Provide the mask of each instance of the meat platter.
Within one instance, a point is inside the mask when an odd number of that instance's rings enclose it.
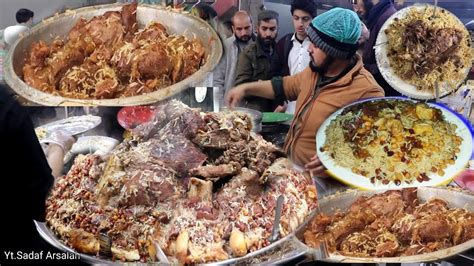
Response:
[[[73,157],[78,154],[94,153],[99,154],[106,154],[112,150],[119,142],[119,141],[113,138],[104,136],[80,136],[71,148],[71,150],[66,153],[64,160],[65,163],[69,161]]]
[[[358,263],[407,263],[433,261],[445,259],[466,251],[470,249],[474,246],[474,238],[466,242],[447,248],[438,250],[433,252],[416,255],[395,257],[360,257],[344,256],[337,253],[329,253],[329,256],[323,260],[329,262]],[[434,199],[439,199],[447,203],[449,208],[463,208],[472,213],[474,210],[474,195],[466,191],[452,188],[420,187],[417,192],[419,203],[425,203]],[[326,197],[319,200],[320,213],[329,214],[334,214],[337,210],[346,211],[359,197],[363,196],[367,197],[384,192],[382,191],[365,191],[350,190],[343,192],[334,194]],[[306,250],[308,256],[318,256],[319,250],[310,248],[303,243],[304,239],[304,233],[307,227],[301,230],[296,232],[296,237],[300,240],[299,245],[301,249]]]
[[[190,108],[178,101],[173,100],[160,105],[152,121],[140,125],[125,134],[125,139],[108,154],[96,154],[78,155],[68,173],[58,179],[47,202],[46,223],[37,227],[46,240],[68,252],[74,250],[90,262],[98,261],[100,252],[99,237],[106,233],[112,241],[111,256],[107,261],[156,262],[157,244],[172,262],[186,264],[217,263],[231,263],[252,258],[256,255],[268,251],[286,241],[305,220],[317,204],[316,188],[311,178],[295,170],[291,162],[277,147],[251,131],[251,118],[240,112],[203,113]],[[276,199],[283,198],[282,213],[276,242],[270,240],[274,223]]]
[[[83,67],[87,60],[81,65],[75,65],[68,70],[62,66],[51,67],[52,71],[44,68],[46,74],[31,76],[35,77],[50,77],[44,81],[52,81],[56,88],[56,92],[50,87],[42,87],[37,89],[27,84],[36,84],[30,80],[26,83],[23,79],[24,75],[29,73],[25,67],[31,65],[31,59],[30,50],[33,44],[41,44],[41,41],[50,46],[51,54],[44,62],[52,65],[61,54],[62,49],[68,49],[68,43],[62,44],[57,40],[71,40],[70,31],[83,19],[90,21],[94,18],[121,11],[125,6],[118,4],[108,4],[81,8],[54,16],[43,21],[31,29],[29,33],[18,40],[12,47],[5,61],[5,80],[14,91],[27,100],[38,104],[51,106],[74,105],[123,106],[149,104],[165,99],[174,95],[189,87],[198,85],[204,81],[220,60],[222,53],[222,47],[216,32],[204,21],[190,14],[183,12],[151,5],[139,5],[133,15],[136,15],[137,26],[139,31],[156,22],[164,26],[167,33],[173,36],[181,35],[190,40],[195,40],[202,44],[203,56],[202,64],[197,71],[192,73],[185,69],[180,72],[173,72],[173,76],[160,76],[156,72],[153,80],[145,80],[142,72],[124,71],[122,73],[141,73],[134,82],[130,77],[130,84],[123,87],[137,86],[132,90],[138,93],[123,94],[119,96],[107,95],[110,91],[106,87],[107,83],[104,77],[113,78],[108,80],[110,87],[119,87],[129,78],[117,76],[111,72],[107,64],[116,62],[112,60],[107,60],[108,56],[101,57],[99,45],[88,58],[93,58],[94,53],[99,49],[98,56],[99,60],[105,59],[96,63],[100,70],[89,76],[84,77],[85,74],[78,74],[90,68]],[[69,77],[72,82],[88,83],[90,79],[102,80],[105,94],[92,96],[63,93],[58,88],[68,87],[76,90],[76,85],[62,84],[64,79]],[[126,43],[113,55],[118,55],[115,59],[120,60],[123,56],[125,61],[116,61],[129,63],[131,59],[122,54],[130,54],[130,44]],[[181,65],[187,66],[182,60],[174,62],[174,69],[182,69]],[[161,50],[161,58],[167,54],[177,51],[176,50]],[[148,45],[142,41],[137,51],[142,51]],[[95,47],[97,40],[93,39],[91,43],[83,47]],[[171,75],[171,65],[162,70]],[[109,17],[104,21],[103,25],[110,26]],[[98,37],[105,36],[112,33],[107,31]],[[144,71],[151,71],[149,67],[143,66]],[[147,87],[159,88],[147,91]],[[33,71],[39,71],[36,65]],[[42,86],[46,82],[38,81]],[[96,89],[101,86],[96,82]],[[86,88],[90,88],[90,84],[86,84]],[[59,50],[55,48],[58,42]]]
[[[438,86],[439,92],[438,97],[443,97],[458,89],[468,74],[472,64],[471,62],[472,54],[470,47],[470,40],[468,32],[461,21],[454,15],[447,10],[427,4],[418,4],[401,9],[386,21],[379,32],[374,48],[378,67],[382,75],[389,85],[404,95],[417,99],[436,99],[435,87]]]

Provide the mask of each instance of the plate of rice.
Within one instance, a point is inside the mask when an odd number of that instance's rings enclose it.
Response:
[[[400,10],[389,18],[382,27],[378,35],[374,48],[378,67],[382,75],[389,85],[402,94],[417,99],[432,99],[436,98],[435,88],[438,83],[439,97],[447,95],[458,88],[466,78],[472,65],[472,52],[470,48],[470,37],[469,33],[461,21],[454,15],[445,9],[425,4],[411,6]]]
[[[457,174],[465,168],[472,154],[473,136],[472,129],[469,123],[459,115],[442,104],[421,102],[400,97],[386,97],[361,100],[345,107],[332,114],[321,126],[316,135],[316,146],[318,157],[327,169],[330,175],[345,184],[366,190],[427,186],[436,186],[448,184]]]

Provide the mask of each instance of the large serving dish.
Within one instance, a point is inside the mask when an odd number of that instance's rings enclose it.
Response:
[[[329,262],[348,263],[408,263],[434,261],[445,259],[466,251],[474,247],[474,238],[459,245],[433,252],[419,255],[399,257],[371,258],[350,257],[337,254],[331,254],[323,260]],[[418,190],[418,199],[423,203],[435,198],[445,200],[450,208],[464,208],[471,212],[474,212],[474,195],[463,191],[445,188],[421,187]],[[349,190],[344,192],[334,194],[326,197],[319,200],[319,208],[321,213],[332,214],[337,210],[345,211],[359,196],[371,196],[382,191],[367,191]],[[319,250],[313,249],[306,246],[303,242],[299,242],[300,248],[306,250],[308,256],[315,256],[319,254]],[[296,236],[302,241],[305,228],[300,231],[297,231]]]
[[[165,88],[160,89],[151,93],[129,97],[112,99],[77,99],[61,97],[46,93],[29,86],[21,79],[23,66],[31,44],[40,40],[51,43],[57,35],[63,39],[81,16],[89,20],[95,16],[101,15],[108,11],[120,11],[122,4],[108,4],[81,8],[73,11],[69,11],[45,20],[32,28],[29,34],[19,39],[12,47],[5,61],[5,79],[7,83],[16,93],[30,101],[38,104],[52,106],[77,106],[82,105],[119,106],[140,105],[153,103],[170,97],[190,87],[196,86],[203,82],[218,63],[222,55],[222,45],[217,34],[209,24],[193,15],[186,13],[151,5],[139,5],[137,9],[137,19],[140,29],[154,20],[166,26],[170,33],[183,35],[188,38],[197,38],[203,43],[207,57],[206,62],[196,73],[181,81]]]
[[[82,259],[90,263],[115,263],[111,260],[93,256],[99,253],[98,232],[109,234],[112,241],[112,252],[116,260],[134,261],[154,261],[157,256],[150,249],[151,243],[158,244],[172,261],[190,264],[213,262],[221,264],[231,264],[255,258],[263,253],[267,256],[278,255],[279,259],[290,259],[302,254],[291,248],[280,248],[305,221],[316,206],[316,189],[310,177],[294,169],[292,163],[273,145],[250,131],[250,118],[240,113],[201,113],[176,101],[172,101],[162,106],[162,116],[135,128],[126,139],[105,156],[94,154],[78,155],[67,175],[59,177],[47,201],[46,224],[37,223],[37,227],[43,237],[53,245],[66,252],[80,253]],[[274,221],[276,199],[281,195],[284,199],[279,234],[275,243],[270,240],[272,226]],[[243,158],[239,161],[225,154],[216,158],[202,158],[210,151],[220,149],[228,152],[232,147]],[[235,246],[231,236],[241,233],[245,237],[245,249],[242,253]],[[178,241],[189,232],[185,253],[179,253]]]
[[[376,40],[376,43],[374,47],[377,65],[383,77],[388,83],[390,86],[402,94],[415,99],[436,99],[435,91],[423,90],[410,83],[396,74],[390,65],[390,61],[387,55],[388,51],[388,40],[385,32],[394,21],[405,18],[410,11],[415,10],[422,11],[429,7],[433,8],[434,6],[426,4],[420,5],[419,4],[407,7],[400,10],[394,14],[385,22],[380,30]],[[439,82],[439,97],[445,96],[458,89],[464,80],[460,80],[459,83],[454,86],[446,82]],[[440,7],[436,7],[436,12],[442,12],[447,15],[453,17],[454,20],[459,23],[459,27],[465,28],[462,22],[453,14],[447,10]],[[471,68],[471,64],[460,70],[464,77],[467,77]]]
[[[447,122],[453,123],[456,127],[455,134],[463,139],[459,147],[460,151],[454,163],[445,168],[443,175],[431,173],[428,176],[430,180],[421,182],[417,180],[409,184],[404,182],[398,185],[393,182],[387,184],[377,183],[371,183],[370,177],[365,177],[337,164],[328,152],[324,152],[320,149],[325,145],[327,139],[326,130],[331,123],[335,119],[348,108],[357,105],[363,106],[363,103],[375,102],[391,100],[415,102],[417,101],[399,97],[387,97],[385,98],[365,99],[349,105],[333,113],[321,126],[316,136],[317,154],[321,161],[326,167],[330,175],[341,182],[351,186],[366,190],[383,189],[395,189],[405,187],[434,186],[445,185],[449,183],[460,171],[464,169],[471,157],[473,141],[472,129],[468,122],[458,114],[443,105],[434,103],[427,103],[429,107],[437,109],[441,112]]]
[[[218,262],[217,263],[201,264],[199,265],[232,265],[239,264],[237,265],[257,264],[272,265],[275,263],[285,263],[305,255],[307,250],[302,248],[300,242],[295,238],[294,234],[290,234],[263,248],[257,251],[250,253],[245,256]],[[80,253],[65,245],[57,238],[52,230],[48,227],[46,223],[35,221],[36,228],[42,238],[56,248],[62,251],[77,255],[83,261],[90,264],[109,265],[122,265],[121,263],[112,261],[104,257],[92,256]]]

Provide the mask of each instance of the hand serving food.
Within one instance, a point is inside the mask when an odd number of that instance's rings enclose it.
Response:
[[[54,144],[59,146],[63,151],[65,153],[69,151],[76,140],[70,133],[64,130],[56,130],[54,131],[53,131],[46,137],[41,140],[40,143]]]
[[[306,171],[310,172],[311,176],[322,177],[329,177],[329,176],[326,171],[327,169],[318,158],[317,154],[312,157],[311,156],[310,162],[309,162],[304,166]]]

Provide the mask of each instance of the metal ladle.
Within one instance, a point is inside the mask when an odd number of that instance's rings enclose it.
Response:
[[[282,208],[284,200],[284,196],[282,195],[280,195],[277,199],[275,213],[275,217],[273,226],[272,233],[270,237],[270,243],[272,243],[276,241],[278,239],[279,235],[280,222],[282,210]]]

